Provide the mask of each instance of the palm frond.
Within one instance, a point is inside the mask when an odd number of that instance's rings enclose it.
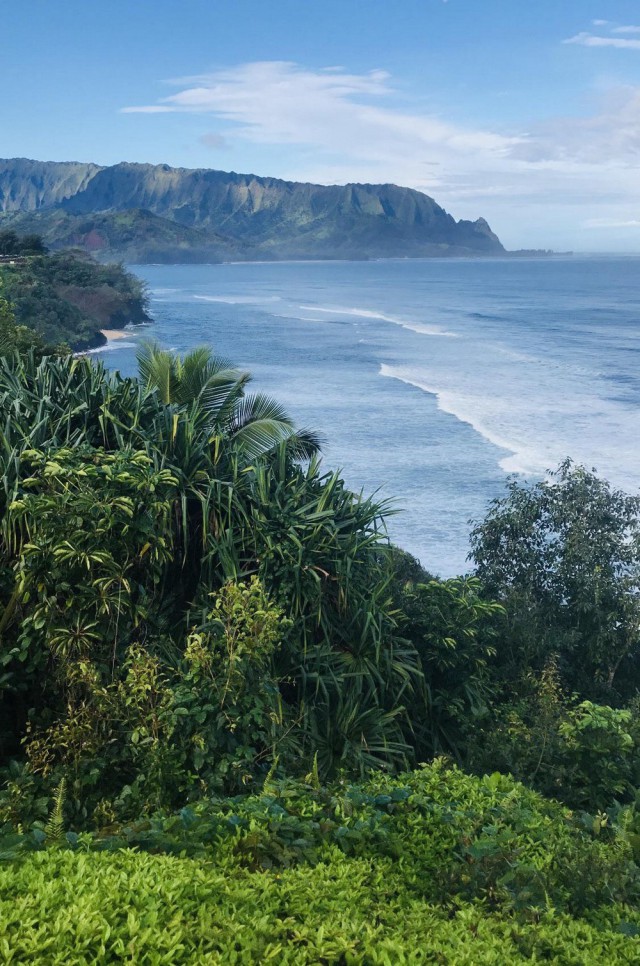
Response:
[[[158,392],[162,401],[166,404],[176,401],[177,390],[179,385],[178,366],[176,358],[171,352],[162,349],[155,343],[148,341],[140,344],[136,354],[140,378],[145,387],[149,390],[154,390]]]

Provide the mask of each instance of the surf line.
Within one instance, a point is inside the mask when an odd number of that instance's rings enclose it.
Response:
[[[329,307],[309,305],[300,305],[298,309],[333,315],[340,315],[359,318],[384,321],[423,335],[452,338],[461,338],[458,334],[441,328],[435,325],[429,325],[417,322],[413,322],[370,310],[364,309],[340,307]]]
[[[437,408],[472,428],[479,435],[493,446],[509,454],[498,461],[499,465],[505,472],[523,475],[537,474],[540,470],[528,463],[518,446],[491,430],[465,407],[463,401],[456,399],[453,393],[435,388],[407,375],[402,371],[383,363],[380,367],[379,374],[384,377],[395,379],[435,397]]]

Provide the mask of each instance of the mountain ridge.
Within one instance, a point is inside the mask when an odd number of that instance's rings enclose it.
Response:
[[[420,191],[391,184],[350,183],[345,185],[325,185],[202,168],[193,169],[126,161],[110,166],[79,162],[42,162],[23,159],[0,159],[0,222],[18,230],[39,231],[52,248],[75,245],[103,257],[118,256],[130,261],[214,261],[236,259],[422,257],[432,255],[492,255],[504,253],[504,248],[484,218],[457,221],[429,196]]]

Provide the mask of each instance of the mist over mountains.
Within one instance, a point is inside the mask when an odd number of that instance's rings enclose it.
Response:
[[[38,232],[51,248],[80,247],[102,259],[118,258],[131,262],[209,262],[224,260],[359,258],[493,255],[505,252],[502,245],[485,220],[457,221],[425,193],[391,184],[378,185],[356,184],[326,186],[205,169],[173,168],[164,164],[122,163],[106,167],[88,163],[35,161],[27,159],[0,160],[0,225],[19,231]]]

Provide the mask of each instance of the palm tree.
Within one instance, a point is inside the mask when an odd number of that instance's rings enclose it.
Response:
[[[212,443],[217,450],[222,442],[228,442],[248,463],[271,452],[284,443],[295,459],[309,459],[320,450],[320,438],[309,430],[296,430],[292,419],[277,401],[264,394],[246,395],[245,389],[251,378],[250,373],[233,368],[227,360],[216,356],[205,346],[194,349],[182,358],[152,342],[145,342],[140,347],[137,354],[139,377],[146,389],[158,393],[163,403],[187,409],[199,408],[206,416],[205,424]]]

